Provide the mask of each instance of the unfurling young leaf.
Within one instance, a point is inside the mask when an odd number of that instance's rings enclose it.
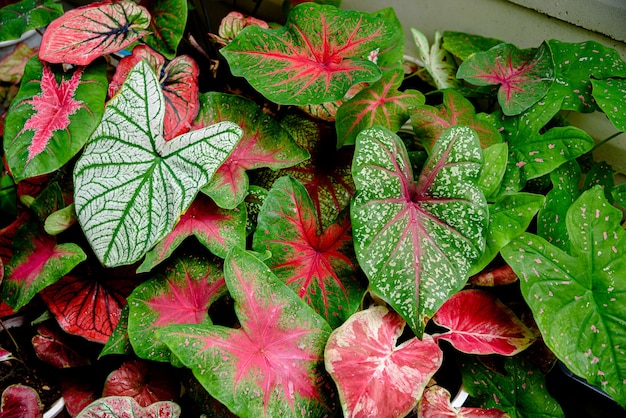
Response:
[[[357,192],[352,202],[351,213],[356,254],[361,267],[369,279],[372,291],[392,306],[407,322],[419,338],[422,334],[425,323],[450,296],[460,290],[466,282],[471,265],[481,256],[484,246],[488,215],[487,203],[477,184],[482,164],[482,153],[477,136],[470,128],[454,127],[444,132],[436,144],[418,179],[414,180],[408,155],[400,138],[386,129],[375,127],[364,131],[358,136],[352,170]]]
[[[181,213],[188,208],[200,188],[208,183],[212,175],[227,158],[241,136],[241,129],[233,123],[224,122],[181,135],[167,142],[163,135],[163,125],[165,102],[157,77],[147,63],[141,61],[131,71],[120,91],[108,102],[103,118],[74,168],[75,200],[76,212],[83,231],[100,261],[109,267],[133,263],[138,260],[155,244],[172,231]]]
[[[429,335],[424,335],[422,341],[415,337],[396,346],[397,342],[404,329],[405,322],[399,315],[383,306],[377,306],[355,313],[342,325],[332,333],[327,343],[324,356],[326,368],[337,385],[344,416],[352,418],[363,418],[375,416],[380,418],[405,416],[413,409],[421,397],[424,389],[443,361],[443,353]]]

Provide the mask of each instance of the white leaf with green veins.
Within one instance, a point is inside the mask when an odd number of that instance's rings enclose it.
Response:
[[[134,67],[118,94],[107,104],[101,123],[92,135],[74,170],[75,206],[80,224],[94,252],[103,264],[110,267],[134,263],[141,258],[153,245],[172,231],[182,212],[188,208],[200,188],[207,184],[214,173],[229,155],[242,135],[242,131],[235,123],[223,122],[198,130],[189,132],[167,141],[163,138],[163,126],[165,103],[159,82],[152,69],[142,61]]]

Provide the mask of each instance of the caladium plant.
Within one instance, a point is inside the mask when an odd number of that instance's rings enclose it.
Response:
[[[526,50],[496,39],[450,30],[436,33],[432,45],[418,29],[409,30],[420,54],[403,65],[405,33],[391,7],[373,13],[340,9],[336,0],[285,1],[282,25],[234,12],[202,43],[190,29],[193,13],[182,0],[94,2],[59,15],[55,2],[25,0],[0,9],[0,28],[23,28],[29,20],[6,15],[15,9],[47,28],[38,51],[19,48],[1,65],[12,88],[2,100],[12,100],[2,134],[4,166],[0,185],[0,318],[23,314],[38,325],[26,341],[44,361],[58,367],[70,416],[210,416],[491,416],[563,416],[567,401],[550,387],[556,361],[612,398],[619,409],[626,407],[624,349],[623,271],[625,187],[615,180],[610,164],[591,159],[596,138],[565,120],[566,113],[603,112],[618,132],[626,129],[624,102],[626,64],[617,52],[596,42],[570,43],[551,39]],[[2,339],[0,358],[15,362],[21,350]],[[450,400],[462,385],[469,398],[463,408]],[[21,387],[4,390],[1,414],[9,413],[5,399]]]

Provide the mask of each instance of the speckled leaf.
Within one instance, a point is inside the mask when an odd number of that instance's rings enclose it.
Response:
[[[591,112],[599,109],[592,94],[592,79],[601,80],[612,77],[626,77],[626,64],[617,51],[594,41],[590,41],[579,43],[569,43],[551,39],[547,43],[551,51],[555,66],[555,82],[551,88],[551,92],[563,98],[562,109],[583,112]]]
[[[117,2],[95,2],[68,11],[49,25],[42,38],[39,53],[39,59],[52,63],[63,63],[77,65],[87,65],[100,56],[121,50],[142,38],[148,33],[146,30],[150,21],[149,12],[143,7],[129,0],[124,0]]]
[[[377,306],[354,314],[340,327],[333,332],[327,342],[324,357],[327,370],[337,385],[344,416],[352,418],[363,418],[375,416],[381,418],[404,417],[417,405],[427,384],[443,362],[443,352],[429,335],[425,334],[421,340],[415,337],[396,345],[403,332],[405,321],[396,313],[382,306]]]
[[[309,153],[295,142],[289,133],[274,119],[268,115],[253,101],[240,96],[225,94],[214,92],[210,92],[200,95],[200,111],[194,123],[195,128],[205,127],[223,121],[230,121],[239,125],[244,133],[242,138],[230,156],[217,171],[209,184],[201,190],[213,198],[220,207],[231,209],[235,208],[244,200],[248,191],[249,179],[245,171],[266,167],[276,170],[292,166],[309,158]]]
[[[156,402],[146,407],[142,407],[134,398],[127,396],[111,396],[98,399],[90,404],[77,415],[76,418],[100,418],[104,417],[111,418],[141,417],[150,418],[176,418],[181,416],[181,409],[176,403],[169,401],[164,401]]]
[[[454,31],[443,31],[443,47],[448,51],[462,60],[466,60],[472,54],[489,50],[502,42],[503,41],[493,38],[483,37],[483,36]]]
[[[24,0],[11,4],[6,4],[12,2],[2,2],[5,6],[0,9],[0,42],[18,39],[28,30],[43,28],[55,19],[59,17],[63,14],[63,7],[61,3],[53,0]]]
[[[370,86],[365,88],[349,101],[340,106],[336,117],[337,147],[354,144],[357,134],[362,130],[375,125],[383,126],[395,132],[399,130],[409,118],[409,108],[424,104],[425,100],[423,94],[416,90],[407,90],[402,92],[398,90],[404,78],[403,70],[399,69],[392,71],[385,72],[380,80]]]
[[[569,254],[540,238],[526,232],[502,250],[503,257],[520,278],[522,294],[529,305],[546,344],[554,353],[572,372],[604,390],[620,404],[626,407],[626,356],[624,352],[626,345],[626,283],[621,279],[626,268],[626,233],[620,225],[622,213],[608,203],[600,186],[596,186],[582,194],[567,211],[566,224],[570,242]]]
[[[224,404],[238,416],[251,418],[279,416],[284,417],[319,416],[332,413],[327,408],[331,405],[330,400],[324,398],[321,392],[323,365],[323,349],[330,332],[329,325],[290,289],[272,274],[264,264],[250,252],[235,247],[225,261],[225,277],[228,288],[235,302],[235,310],[241,325],[240,329],[206,325],[173,325],[162,330],[158,336],[186,366],[192,369],[195,376],[210,394]]]
[[[443,131],[453,126],[462,125],[472,128],[478,135],[482,147],[486,148],[492,145],[502,142],[502,138],[496,128],[489,122],[477,117],[473,105],[456,90],[450,89],[443,90],[443,103],[438,106],[423,105],[418,106],[411,110],[411,123],[416,134],[420,136],[426,148],[430,150]]]
[[[443,38],[439,32],[435,30],[433,46],[430,46],[427,38],[423,33],[414,28],[411,28],[413,39],[418,49],[419,57],[423,64],[428,74],[427,80],[438,90],[460,86],[460,81],[456,78],[457,68],[457,64],[450,52],[443,48]]]
[[[8,418],[19,417],[39,418],[43,417],[43,406],[36,390],[31,387],[20,384],[13,384],[4,389],[0,398],[0,416]]]
[[[449,341],[457,350],[470,354],[498,354],[506,356],[512,356],[522,351],[534,342],[534,336],[531,330],[526,327],[514,313],[492,294],[481,290],[471,289],[461,291],[455,294],[443,304],[433,317],[433,321],[438,325],[450,329],[446,333],[432,335],[435,341],[443,340]]]
[[[227,291],[222,272],[221,263],[198,258],[186,257],[177,260],[162,273],[157,275],[138,286],[128,298],[129,309],[128,332],[133,349],[139,357],[151,360],[165,362],[170,361],[170,352],[166,345],[156,338],[156,333],[167,326],[173,324],[197,324],[206,323],[211,324],[208,314],[208,307]]]
[[[483,150],[483,157],[484,163],[481,172],[478,184],[489,202],[494,202],[497,198],[497,194],[501,186],[504,175],[505,175],[508,161],[508,143],[496,143]]]
[[[421,337],[425,321],[453,294],[459,290],[467,280],[470,267],[482,254],[487,225],[488,211],[484,196],[476,185],[482,164],[482,153],[476,134],[467,127],[454,127],[444,132],[436,144],[418,180],[414,180],[406,150],[400,138],[386,129],[375,127],[364,131],[358,136],[352,169],[357,192],[352,202],[351,211],[356,255],[361,267],[369,279],[372,291],[392,306],[407,322],[416,334]]]
[[[33,57],[25,66],[24,81],[7,114],[4,136],[4,148],[9,167],[16,181],[49,173],[62,167],[80,151],[97,125],[102,115],[106,91],[106,66],[104,62],[86,68],[80,67],[72,71],[64,72],[57,70]]]
[[[456,408],[451,405],[451,396],[446,388],[435,385],[426,389],[419,404],[418,413],[418,417],[423,418],[444,418],[448,417],[453,418],[509,418],[508,414],[501,410],[496,408],[488,408],[490,409],[463,407]]]
[[[516,194],[504,195],[495,201],[495,203],[489,206],[489,225],[487,231],[486,247],[479,261],[474,264],[470,272],[471,275],[476,274],[483,270],[488,264],[496,258],[502,248],[506,246],[509,242],[522,233],[527,230],[531,222],[544,203],[545,199],[542,195],[526,193],[514,193]]]
[[[163,130],[165,102],[157,77],[145,61],[141,61],[132,69],[121,90],[108,102],[102,121],[96,129],[74,169],[75,205],[80,224],[93,250],[102,263],[109,267],[133,263],[139,259],[155,244],[172,231],[181,213],[188,208],[200,188],[208,183],[212,175],[228,156],[241,136],[241,129],[233,123],[224,122],[183,134],[169,141],[165,141]]]
[[[377,54],[391,48],[396,44],[404,41],[403,32],[398,28],[397,19],[388,19],[380,13],[374,15],[358,11],[342,10],[331,6],[306,3],[295,7],[290,13],[284,26],[276,30],[252,26],[248,27],[221,51],[226,58],[234,75],[244,76],[251,85],[268,99],[279,104],[318,104],[341,99],[352,85],[361,82],[372,82],[381,78],[381,72],[375,62]]]
[[[626,184],[619,184],[614,187],[611,191],[611,193],[616,203],[617,203],[621,206],[626,208]]]
[[[597,80],[591,80],[593,88],[593,96],[600,108],[619,131],[626,131],[626,104],[624,99],[626,96],[626,79],[622,78],[613,78],[615,79]]]
[[[305,188],[298,181],[288,177],[282,177],[274,183],[259,213],[257,229],[253,239],[253,249],[258,252],[271,251],[272,257],[265,262],[277,277],[282,280],[334,327],[339,325],[358,309],[366,289],[364,283],[360,282],[353,246],[350,221],[347,213],[343,213],[336,222],[326,228],[322,228],[318,223],[313,204]]]
[[[530,107],[546,94],[554,79],[554,70],[549,47],[544,43],[538,48],[519,50],[514,44],[500,44],[485,52],[478,52],[470,56],[459,66],[457,77],[479,86],[500,85],[498,93],[498,101],[504,114],[511,116],[519,114]]]
[[[149,34],[141,40],[163,55],[169,60],[175,59],[178,46],[183,36],[188,14],[188,6],[186,0],[149,0],[141,3],[144,6],[148,8],[151,18],[148,30]]]
[[[461,363],[463,386],[470,396],[464,405],[485,408],[498,408],[508,413],[511,418],[538,417],[565,417],[560,406],[547,391],[545,379],[540,370],[534,368],[518,357],[504,358],[504,370],[507,374],[499,374],[487,368],[474,358],[467,358]]]

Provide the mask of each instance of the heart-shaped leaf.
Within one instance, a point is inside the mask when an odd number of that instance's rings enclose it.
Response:
[[[457,64],[452,56],[447,50],[443,49],[443,38],[439,32],[435,30],[433,46],[430,46],[427,37],[421,32],[415,28],[411,28],[411,32],[419,53],[419,57],[423,64],[424,69],[428,72],[428,76],[424,77],[420,74],[424,78],[437,89],[440,90],[460,86],[460,81],[456,78],[457,68]]]
[[[58,328],[54,328],[46,324],[42,324],[37,327],[37,334],[31,340],[35,353],[39,359],[58,368],[63,368],[85,366],[90,364],[90,360],[86,355],[75,348],[67,334],[62,333]]]
[[[162,273],[139,285],[128,298],[129,309],[128,326],[128,334],[135,353],[142,358],[163,362],[170,361],[170,352],[166,345],[156,338],[156,332],[171,324],[190,324],[211,323],[208,314],[208,309],[210,305],[227,291],[223,276],[221,263],[201,258],[186,257],[177,260]]]
[[[19,417],[39,418],[43,417],[43,408],[38,393],[31,387],[19,384],[15,384],[7,387],[2,393],[0,400],[0,417],[6,418]]]
[[[550,50],[545,43],[538,48],[519,50],[515,45],[503,43],[496,46],[485,52],[478,52],[470,56],[459,66],[457,77],[468,81],[478,86],[495,85],[500,85],[498,93],[498,101],[505,115],[516,115],[524,111],[544,96],[552,84],[554,77],[554,70]]]
[[[479,35],[453,31],[444,31],[443,36],[443,47],[457,57],[464,61],[468,59],[474,53],[486,51],[502,43],[502,41],[494,38],[490,38]]]
[[[600,108],[619,131],[626,131],[626,105],[623,98],[626,97],[626,79],[622,78],[614,78],[603,80],[591,80],[593,88],[593,96]]]
[[[341,99],[352,85],[361,82],[373,82],[381,77],[381,71],[373,61],[370,54],[391,49],[394,45],[404,41],[404,37],[397,24],[397,19],[392,19],[380,13],[376,15],[357,11],[339,9],[332,6],[307,3],[295,7],[290,13],[284,26],[277,30],[265,29],[258,26],[249,26],[220,52],[226,57],[233,75],[244,76],[251,85],[268,99],[279,104],[318,104]]]
[[[330,332],[329,325],[251,253],[235,247],[225,261],[225,277],[228,288],[235,302],[235,310],[242,328],[233,329],[220,326],[200,325],[174,325],[166,328],[159,333],[159,337],[183,363],[192,370],[195,376],[211,395],[227,406],[231,411],[239,416],[252,418],[278,416],[287,417],[299,417],[303,411],[312,416],[321,416],[329,413],[330,400],[324,398],[320,390],[324,379],[322,375],[323,349]]]
[[[517,317],[511,310],[490,293],[479,290],[465,290],[455,294],[445,302],[433,317],[435,323],[450,330],[446,333],[432,335],[436,342],[442,339],[450,342],[456,349],[469,354],[497,354],[511,356],[526,349],[534,340],[534,334]]]
[[[626,283],[621,278],[626,268],[626,233],[621,226],[622,212],[608,203],[600,186],[596,186],[581,195],[567,211],[566,223],[570,244],[569,255],[540,237],[527,233],[523,234],[502,250],[503,257],[520,278],[522,295],[529,305],[546,344],[554,353],[572,372],[604,390],[620,404],[626,407],[626,356],[624,352],[626,345],[626,315],[623,308],[626,303]]]
[[[309,153],[295,142],[289,133],[274,119],[265,113],[254,101],[238,96],[214,92],[210,92],[200,95],[200,110],[194,125],[197,129],[223,121],[230,121],[236,123],[243,129],[244,135],[229,157],[217,171],[209,184],[202,191],[211,196],[220,207],[231,209],[235,208],[244,200],[248,190],[249,181],[246,171],[265,167],[275,170],[292,166],[309,158]]]
[[[128,417],[147,418],[176,418],[181,416],[181,409],[176,403],[169,401],[164,401],[156,402],[146,407],[142,407],[134,398],[127,396],[111,396],[98,399],[90,404],[77,415],[76,418],[101,418],[105,416],[108,418],[124,418]]]
[[[233,123],[225,122],[184,134],[166,142],[163,136],[163,123],[165,103],[157,77],[147,63],[141,61],[131,71],[119,93],[109,101],[100,124],[96,129],[74,169],[75,201],[76,212],[83,230],[97,257],[107,266],[130,264],[138,260],[155,244],[172,231],[181,213],[189,207],[199,189],[209,182],[212,175],[228,156],[241,136],[241,129]]]
[[[188,5],[186,0],[148,0],[140,3],[149,9],[151,18],[148,30],[149,34],[141,40],[163,55],[169,60],[175,59],[178,46],[182,38],[187,21],[188,13]]]
[[[16,181],[49,173],[63,166],[80,151],[97,125],[102,115],[106,91],[106,66],[104,62],[87,68],[79,67],[71,72],[61,72],[33,57],[26,66],[23,83],[6,117],[4,148],[9,167]]]
[[[362,130],[374,125],[379,125],[397,132],[409,118],[409,108],[424,104],[425,99],[422,93],[416,90],[397,91],[404,78],[403,70],[399,69],[383,73],[382,78],[370,86],[365,88],[354,97],[340,106],[336,117],[337,147],[354,144],[357,134]]]
[[[18,39],[27,31],[33,29],[44,28],[54,20],[63,14],[63,7],[61,3],[54,0],[23,0],[5,6],[0,9],[0,42],[11,40]]]
[[[396,346],[397,342],[404,329],[405,322],[399,315],[383,306],[377,306],[354,314],[341,326],[332,333],[327,343],[324,356],[326,368],[336,383],[345,417],[399,417],[407,415],[417,404],[428,382],[442,364],[444,354],[431,337],[426,334],[421,341],[415,337]]]
[[[161,401],[172,401],[178,399],[181,390],[179,380],[170,378],[173,371],[170,365],[162,364],[156,364],[142,360],[133,359],[126,361],[116,370],[112,372],[107,376],[102,393],[102,397],[119,396],[131,396],[140,406],[147,407],[154,403]]]
[[[39,59],[52,63],[63,63],[77,65],[87,65],[100,56],[121,50],[148,34],[146,30],[150,21],[149,12],[143,7],[130,0],[123,0],[118,2],[111,2],[107,1],[91,3],[68,11],[49,25],[42,38],[39,53]]]
[[[462,418],[508,418],[511,416],[500,409],[492,408],[487,409],[466,407],[454,408],[451,404],[451,396],[447,389],[443,387],[435,385],[430,387],[425,390],[422,398],[420,401],[418,411],[418,417],[428,418],[431,417],[445,418],[443,417]]]
[[[416,334],[421,337],[425,321],[453,294],[462,288],[467,279],[470,267],[483,252],[488,214],[486,201],[476,184],[482,164],[482,153],[476,134],[468,127],[454,127],[444,132],[436,144],[418,180],[414,180],[410,162],[405,148],[400,138],[386,129],[374,127],[360,133],[357,140],[352,170],[357,192],[352,202],[351,213],[356,254],[361,267],[369,279],[372,291],[390,304],[407,322]]]
[[[253,239],[253,249],[259,252],[268,251],[273,255],[266,262],[276,276],[282,280],[317,311],[333,327],[338,326],[357,310],[365,292],[365,286],[359,280],[354,253],[349,219],[346,212],[336,222],[324,229],[319,225],[313,204],[305,188],[297,181],[288,177],[283,177],[275,182],[266,199],[258,216],[257,229]]]

